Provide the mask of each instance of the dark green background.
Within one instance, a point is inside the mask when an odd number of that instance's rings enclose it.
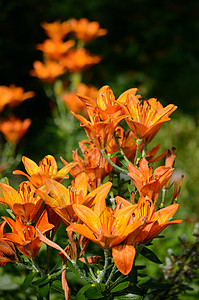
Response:
[[[103,55],[104,59],[100,64],[94,68],[92,80],[98,87],[108,83],[119,93],[132,86],[146,86],[143,90],[146,97],[154,96],[166,102],[178,104],[185,113],[196,114],[199,103],[198,99],[199,95],[198,83],[199,79],[199,43],[198,39],[199,29],[199,2],[194,0],[186,1],[171,0],[163,1],[135,0],[129,1],[110,1],[104,0],[96,1],[58,0],[60,1],[44,0],[40,1],[36,0],[6,1],[0,1],[0,84],[7,85],[11,83],[24,86],[28,89],[38,89],[39,84],[36,79],[28,76],[34,60],[41,59],[41,53],[35,49],[35,44],[42,42],[46,37],[40,25],[43,20],[50,22],[59,19],[63,21],[73,17],[78,18],[85,17],[92,21],[96,20],[100,22],[101,26],[108,30],[108,35],[93,42],[89,46],[94,53]],[[30,105],[36,108],[37,98]]]

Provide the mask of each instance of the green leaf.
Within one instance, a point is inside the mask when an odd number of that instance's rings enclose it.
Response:
[[[119,154],[116,155],[117,157],[125,168],[128,169],[127,165],[127,161],[124,159],[123,155]]]
[[[119,153],[121,152],[119,151],[115,151],[117,152],[109,153],[111,155],[109,157],[111,158],[118,154]]]
[[[125,281],[121,283],[116,286],[112,289],[111,290],[110,292],[112,293],[120,291],[126,289],[130,284],[130,282],[129,281]]]
[[[64,294],[64,293],[61,282],[58,280],[56,280],[52,282],[51,287],[53,289],[63,294]]]
[[[77,271],[73,265],[68,259],[67,261],[67,265],[70,270],[77,276],[81,278],[81,276]]]
[[[103,298],[103,295],[99,292],[95,286],[91,286],[85,293],[85,296],[89,299],[98,299]]]
[[[40,295],[40,296],[45,297],[49,294],[50,288],[50,284],[49,283],[45,285],[40,287],[38,291]]]
[[[129,293],[130,294],[119,296],[114,297],[114,300],[130,300],[128,299],[135,300],[139,300],[143,299],[143,296]]]
[[[47,276],[45,276],[31,283],[36,286],[44,285],[50,281],[51,279],[51,277]]]
[[[155,253],[148,249],[149,248],[143,247],[145,248],[142,248],[141,252],[140,252],[143,256],[147,258],[151,261],[158,264],[162,264],[162,263],[156,255]]]
[[[9,179],[6,177],[0,179],[0,183],[3,183],[9,185]],[[0,189],[1,191],[1,187]]]
[[[86,299],[84,295],[85,292],[91,287],[93,286],[91,284],[87,284],[85,285],[80,289],[76,295],[76,296],[75,300],[81,300]]]
[[[27,289],[32,281],[36,275],[38,273],[34,272],[30,272],[26,277],[24,280],[23,284],[22,285],[22,289],[25,290]]]

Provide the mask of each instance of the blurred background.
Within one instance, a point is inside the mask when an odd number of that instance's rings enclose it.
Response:
[[[32,159],[38,163],[46,154],[53,154],[58,161],[63,150],[56,133],[49,125],[51,114],[49,99],[44,91],[42,81],[30,75],[30,71],[33,67],[33,61],[42,60],[42,53],[36,49],[36,45],[43,42],[46,38],[45,33],[41,26],[41,22],[65,21],[72,18],[86,18],[90,21],[98,21],[101,27],[108,30],[106,35],[90,42],[87,47],[92,53],[102,57],[101,62],[84,72],[84,82],[93,85],[98,89],[104,85],[109,85],[117,98],[124,91],[135,86],[144,98],[156,97],[164,106],[170,103],[177,105],[178,109],[171,117],[171,121],[164,124],[151,146],[161,143],[161,152],[176,146],[176,176],[184,175],[184,180],[179,201],[182,206],[175,218],[183,218],[184,222],[177,229],[176,236],[184,233],[191,237],[194,223],[198,222],[199,208],[198,184],[199,180],[199,51],[199,2],[194,0],[187,1],[173,0],[162,1],[154,0],[122,0],[109,1],[105,0],[95,1],[61,0],[57,1],[47,0],[28,0],[10,1],[0,0],[0,85],[8,85],[13,84],[24,87],[24,91],[35,91],[35,96],[27,100],[14,109],[14,113],[22,119],[30,118],[32,123],[28,131],[17,147],[24,149],[20,153]],[[72,159],[71,147],[69,147],[67,159]],[[172,229],[167,229],[166,235],[172,237]],[[9,177],[14,185],[14,180],[9,169],[10,174],[4,174]],[[169,237],[165,246],[170,248]],[[159,247],[161,242],[157,242],[156,247]],[[19,163],[18,169],[24,167]],[[75,141],[77,149],[79,142]],[[76,136],[77,141],[81,135]]]

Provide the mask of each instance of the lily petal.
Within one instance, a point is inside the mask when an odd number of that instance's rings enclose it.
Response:
[[[119,246],[114,246],[112,249],[112,253],[113,259],[118,269],[122,274],[127,275],[131,270],[132,269],[135,255],[135,250],[134,246],[128,245],[117,245]]]

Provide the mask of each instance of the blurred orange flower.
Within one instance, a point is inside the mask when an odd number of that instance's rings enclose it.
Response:
[[[1,112],[7,104],[9,107],[13,107],[20,104],[20,103],[29,98],[30,98],[34,97],[35,93],[31,91],[29,92],[25,92],[24,94],[24,88],[20,87],[16,87],[15,85],[10,85],[9,87],[5,86],[0,86],[0,100],[1,98],[0,105],[0,112]]]
[[[128,175],[132,180],[136,188],[138,189],[140,196],[147,196],[153,200],[155,202],[157,201],[161,188],[168,182],[172,174],[174,169],[172,167],[168,166],[161,166],[155,169],[153,173],[153,167],[149,167],[147,160],[144,158],[142,158],[139,163],[139,168],[134,166],[134,165],[129,163],[128,166],[129,171]]]
[[[74,46],[75,42],[76,41],[70,40],[63,42],[62,40],[54,39],[46,39],[42,44],[38,44],[36,48],[39,50],[40,50],[45,54],[46,58],[54,60],[59,60],[67,53],[70,48]]]
[[[98,90],[93,86],[92,85],[88,85],[88,86],[82,83],[80,83],[77,88],[77,92],[71,92],[67,94],[67,93],[62,94],[62,97],[66,106],[68,107],[68,109],[76,113],[82,112],[85,115],[87,115],[86,104],[82,101],[79,98],[76,94],[76,93],[79,94],[89,97],[93,98],[91,99],[96,99],[97,97]]]
[[[32,160],[24,156],[22,157],[22,161],[26,170],[28,174],[24,173],[23,171],[17,170],[14,171],[13,174],[17,174],[26,176],[33,185],[37,188],[38,188],[44,185],[47,178],[50,178],[60,182],[69,177],[66,175],[70,170],[70,169],[76,165],[76,163],[69,163],[69,164],[58,171],[57,164],[55,158],[51,155],[47,155],[40,161],[38,166],[33,160]]]
[[[30,75],[40,78],[43,81],[49,83],[53,83],[56,79],[59,76],[65,73],[66,70],[64,66],[60,65],[61,64],[55,61],[48,61],[44,63],[43,63],[39,61],[35,61],[33,64],[33,67],[34,69],[30,71]]]
[[[16,250],[14,246],[11,242],[4,240],[4,229],[6,222],[7,221],[4,221],[0,223],[0,266],[4,266],[8,264],[9,263],[16,263],[18,260],[16,253]]]
[[[88,42],[101,36],[103,36],[107,34],[107,30],[106,29],[102,29],[97,21],[95,21],[91,22],[87,20],[89,19],[83,18],[79,20],[78,20],[75,19],[71,20],[72,30],[75,34],[78,39],[84,41],[84,42]]]
[[[4,234],[4,238],[6,241],[13,242],[22,254],[29,258],[34,258],[37,254],[39,250],[41,245],[41,241],[37,232],[35,228],[31,225],[25,225],[18,216],[17,218],[16,216],[16,221],[15,221],[8,217],[3,217],[3,218],[8,224],[12,230],[12,233],[6,233]],[[41,216],[36,225],[40,232],[44,233],[52,229],[55,226],[48,222],[48,216],[46,211],[43,211],[42,215]]]
[[[43,22],[41,25],[48,37],[50,37],[52,39],[60,39],[60,40],[66,37],[66,36],[71,30],[71,26],[69,21],[65,21],[61,23],[61,21],[59,20],[51,23]]]
[[[3,120],[0,124],[0,130],[3,134],[6,140],[12,144],[16,145],[23,136],[24,136],[28,129],[31,123],[31,119],[28,118],[23,121],[22,122],[19,118],[12,116],[11,116],[7,119]]]
[[[86,107],[84,103],[80,100],[79,99],[74,92],[69,92],[71,93],[66,93],[62,94],[62,97],[65,104],[68,109],[74,111],[75,113],[79,113],[82,112],[85,116],[86,111]]]
[[[98,90],[95,86],[91,85],[87,85],[83,83],[80,83],[77,88],[77,93],[82,95],[85,96],[89,97],[95,100],[97,98]]]
[[[35,194],[35,190],[36,190],[32,184],[28,181],[24,181],[26,182],[22,182],[19,186],[18,191],[15,190],[15,189],[8,185],[0,182],[0,186],[3,192],[4,197],[0,197],[0,202],[3,203],[7,204],[15,214],[15,215],[20,217],[24,223],[31,223],[33,219],[37,222],[38,215],[40,212],[41,205],[43,201],[39,196]]]
[[[142,139],[144,143],[149,143],[154,137],[162,126],[164,122],[170,120],[169,115],[178,108],[172,104],[167,105],[164,109],[161,103],[154,98],[147,100],[140,100],[141,95],[135,95],[135,93],[129,93],[127,96],[125,101],[118,99],[117,103],[118,102],[124,110],[127,117],[126,121],[132,131],[137,139]]]
[[[80,72],[94,64],[96,64],[100,62],[101,60],[102,59],[98,56],[91,55],[86,49],[82,48],[76,48],[78,49],[73,49],[69,50],[67,54],[61,60],[62,65],[67,68],[69,72],[73,73],[76,72]]]
[[[60,216],[66,225],[69,225],[70,223],[77,222],[78,218],[76,214],[73,209],[73,204],[78,203],[89,206],[93,205],[99,196],[106,195],[109,190],[111,186],[110,182],[102,185],[96,189],[91,192],[87,195],[88,177],[85,173],[81,173],[76,177],[74,182],[72,186],[68,188],[57,182],[53,180],[46,180],[46,185],[48,193],[45,193],[39,190],[37,190],[38,195],[44,199],[47,204],[51,206],[56,213]]]

